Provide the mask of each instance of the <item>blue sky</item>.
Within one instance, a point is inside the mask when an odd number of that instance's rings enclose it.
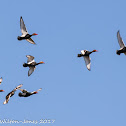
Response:
[[[6,91],[0,94],[0,120],[6,119],[22,121],[27,120],[37,120],[38,122],[42,119],[48,119],[55,120],[55,122],[50,124],[45,124],[48,126],[83,126],[125,126],[126,124],[125,118],[126,108],[126,85],[125,83],[126,57],[123,53],[120,56],[116,55],[116,50],[120,48],[118,44],[116,34],[119,29],[120,33],[125,43],[126,43],[126,18],[125,14],[126,10],[126,1],[110,0],[103,1],[97,0],[92,0],[88,1],[84,0],[62,0],[64,1],[56,0],[23,0],[19,1],[15,0],[11,1],[5,0],[0,2],[1,20],[0,19],[1,37],[0,51],[1,57],[0,74],[3,78],[3,81],[0,87]],[[19,84],[23,84],[23,88],[32,91],[42,88],[42,91],[37,94],[27,98],[22,98],[18,97],[18,90],[10,100],[8,104],[3,105],[3,101],[5,100],[5,96]],[[17,36],[21,35],[20,26],[20,16],[22,16],[29,33],[36,33],[39,35],[32,37],[37,45],[33,45],[25,41],[18,41]],[[42,61],[46,64],[39,65],[30,77],[27,76],[28,68],[24,68],[22,64],[27,61],[26,55],[31,55],[35,57],[36,62]],[[88,71],[85,65],[83,58],[77,58],[77,54],[84,49],[90,50],[97,49],[99,52],[91,54],[91,71]],[[33,126],[34,124],[24,124],[20,123],[19,126]],[[11,125],[6,123],[7,124],[0,124],[6,126]],[[10,124],[16,126],[18,124]],[[35,124],[37,125],[44,125],[44,124]]]

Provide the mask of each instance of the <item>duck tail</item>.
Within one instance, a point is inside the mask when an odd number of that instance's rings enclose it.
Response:
[[[83,55],[79,54],[78,53],[77,57],[81,57]]]

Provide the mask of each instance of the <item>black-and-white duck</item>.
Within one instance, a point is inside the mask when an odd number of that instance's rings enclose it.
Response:
[[[117,37],[119,45],[120,45],[120,49],[115,52],[119,55],[122,53],[124,53],[126,56],[126,47],[120,35],[120,34],[119,30],[117,33]]]
[[[39,35],[35,33],[34,33],[30,35],[27,30],[23,20],[21,16],[20,18],[20,26],[22,34],[22,36],[18,36],[17,39],[20,40],[27,40],[29,43],[34,44],[36,43],[31,39],[31,36]]]
[[[11,96],[12,97],[15,93],[15,91],[23,86],[21,83],[20,85],[19,85],[9,93],[8,93],[4,102],[3,103],[3,104],[7,104]]]
[[[22,89],[18,89],[23,92],[19,92],[19,95],[18,93],[19,97],[28,97],[34,94],[37,94],[39,90],[40,91],[43,89],[41,88],[36,91],[30,92],[26,91],[28,90]]]
[[[89,51],[85,50],[81,50],[81,54],[78,54],[78,57],[84,57],[84,58],[86,65],[87,68],[90,72],[91,59],[89,56],[92,52],[97,52],[97,50]]]
[[[29,67],[28,76],[30,76],[34,71],[36,67],[34,66],[45,63],[42,61],[38,63],[35,62],[34,57],[30,55],[26,55],[26,56],[28,59],[27,58],[27,63],[25,63],[24,62],[23,67]]]

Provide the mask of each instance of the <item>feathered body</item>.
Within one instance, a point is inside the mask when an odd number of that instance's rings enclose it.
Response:
[[[120,45],[120,49],[116,51],[116,54],[119,55],[122,53],[124,53],[126,56],[126,47],[120,35],[120,34],[119,30],[117,33],[117,37],[119,45]]]
[[[27,63],[25,63],[24,62],[23,67],[29,67],[28,76],[30,76],[34,71],[36,67],[34,66],[45,63],[42,61],[38,63],[35,62],[34,57],[30,55],[26,55],[26,56],[28,59],[27,58]]]
[[[18,36],[17,39],[20,40],[27,40],[29,43],[34,44],[36,43],[30,38],[33,36],[38,34],[34,33],[30,35],[27,30],[22,17],[20,19],[20,26],[22,34],[22,36]]]
[[[90,71],[91,60],[89,56],[91,53],[96,52],[97,52],[97,50],[89,51],[85,50],[81,50],[81,54],[78,54],[78,57],[83,57],[84,58],[87,69]]]
[[[26,91],[28,90],[23,89],[19,89],[19,90],[23,91],[18,94],[20,98],[21,97],[28,97],[34,94],[35,94],[39,93],[37,92],[43,89],[41,88],[36,91],[30,92]]]

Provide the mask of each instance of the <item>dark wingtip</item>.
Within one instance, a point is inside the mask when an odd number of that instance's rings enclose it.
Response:
[[[117,34],[120,33],[120,29],[119,31],[118,29]]]
[[[87,69],[90,71],[91,71],[91,69]]]

